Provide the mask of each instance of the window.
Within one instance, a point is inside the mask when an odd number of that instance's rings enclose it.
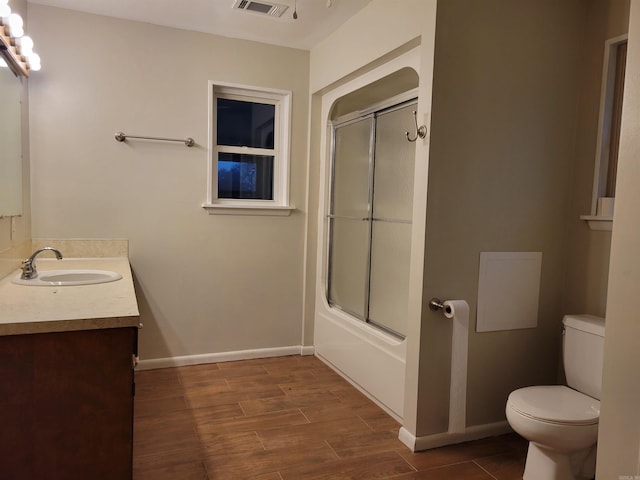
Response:
[[[210,213],[280,215],[288,215],[293,208],[289,204],[289,157],[290,119],[290,92],[224,84],[210,82],[210,153],[207,203],[203,205]]]
[[[600,230],[611,230],[611,224],[615,193],[620,132],[626,64],[627,42],[627,35],[606,41],[605,48],[599,122],[591,215],[585,215],[580,218],[589,221],[590,228]]]

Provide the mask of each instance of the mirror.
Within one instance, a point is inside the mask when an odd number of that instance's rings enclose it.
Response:
[[[0,103],[2,109],[0,117],[0,217],[7,216],[16,216],[22,214],[22,154],[21,115],[21,101],[22,83],[21,78],[15,76],[11,69],[5,66],[0,66]],[[0,65],[5,65],[2,56],[0,56]]]

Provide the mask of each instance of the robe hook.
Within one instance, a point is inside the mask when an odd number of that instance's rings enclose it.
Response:
[[[409,142],[413,142],[417,141],[418,138],[425,138],[427,134],[427,129],[426,125],[422,125],[418,128],[417,119],[417,113],[414,109],[413,113],[416,132],[414,139],[410,138],[410,132],[405,132],[406,137]]]

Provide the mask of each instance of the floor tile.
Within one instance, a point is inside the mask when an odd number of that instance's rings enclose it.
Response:
[[[507,453],[483,458],[475,460],[474,462],[494,476],[496,480],[521,480],[524,473],[524,467],[527,456],[514,452]]]
[[[223,421],[203,424],[198,424],[198,431],[204,434],[217,433],[236,433],[265,430],[274,428],[308,424],[308,420],[300,411],[296,409],[251,416],[240,417]]]
[[[395,476],[414,471],[412,467],[394,452],[385,452],[385,453],[331,462],[318,466],[305,466],[281,470],[280,473],[284,480],[339,480],[351,479],[356,480],[369,480],[393,478]]]
[[[252,478],[256,476],[280,471],[284,468],[293,468],[297,467],[315,469],[321,469],[323,465],[330,464],[336,460],[335,453],[326,445],[318,445],[312,446],[306,445],[302,448],[293,449],[289,448],[262,451],[245,454],[230,453],[208,456],[205,460],[206,467],[210,477],[228,479],[245,478]],[[216,475],[211,475],[212,471]]]
[[[202,462],[189,463],[174,465],[166,467],[146,469],[138,469],[134,468],[133,480],[207,480],[208,478],[206,470]]]
[[[341,459],[350,458],[392,451],[403,452],[407,449],[398,439],[397,434],[386,431],[381,432],[368,432],[360,434],[353,434],[340,438],[331,438],[326,441]]]
[[[492,476],[483,470],[477,465],[472,462],[466,462],[447,466],[433,468],[416,472],[410,474],[391,477],[394,480],[495,480]]]
[[[266,449],[271,449],[287,447],[294,448],[298,448],[302,447],[306,444],[333,439],[345,438],[345,437],[360,433],[369,433],[370,429],[363,421],[356,417],[347,418],[323,422],[315,422],[304,424],[282,426],[278,428],[268,428],[258,430],[258,434]]]

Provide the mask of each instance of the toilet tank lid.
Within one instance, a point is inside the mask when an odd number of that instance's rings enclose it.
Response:
[[[593,315],[585,314],[579,315],[566,315],[563,320],[564,327],[572,328],[599,336],[604,337],[605,333],[605,322],[604,318]]]

